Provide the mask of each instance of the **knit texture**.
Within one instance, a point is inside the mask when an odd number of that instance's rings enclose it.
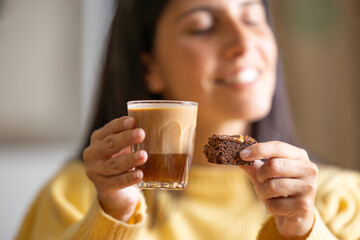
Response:
[[[277,230],[274,218],[267,213],[262,202],[258,200],[248,177],[240,168],[226,166],[208,167],[192,166],[188,186],[181,192],[181,196],[177,204],[171,204],[174,202],[168,191],[159,191],[157,203],[141,196],[136,210],[128,223],[121,222],[106,214],[102,209],[96,197],[96,192],[92,183],[86,178],[84,166],[81,161],[77,160],[69,163],[42,189],[30,208],[24,220],[16,239],[145,239],[156,240],[169,239],[173,240],[182,239],[193,240],[230,239],[282,239]],[[311,240],[354,239],[360,239],[360,174],[354,171],[346,171],[335,167],[319,166],[320,171],[318,192],[316,199],[316,212],[314,224],[307,239]],[[164,212],[165,219],[157,227],[149,228],[147,212],[151,213],[154,206]]]

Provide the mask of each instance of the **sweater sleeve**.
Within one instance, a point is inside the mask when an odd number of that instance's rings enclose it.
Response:
[[[144,228],[146,217],[146,205],[142,194],[135,212],[128,223],[124,223],[113,218],[105,213],[102,209],[97,199],[94,187],[90,181],[86,176],[83,164],[80,160],[70,163],[42,189],[28,211],[20,229],[16,239],[21,240],[34,239],[38,240],[47,239],[135,239],[139,233]]]
[[[335,167],[327,166],[319,166],[320,171],[319,176],[319,184],[316,202],[318,210],[324,222],[333,234],[339,238],[348,240],[355,239],[360,239],[360,173],[352,170],[346,170]]]
[[[337,238],[331,233],[322,220],[317,210],[315,212],[315,217],[314,224],[311,230],[306,239],[307,240],[336,240]],[[262,240],[278,240],[283,239],[282,237],[277,230],[276,224],[274,218],[271,216],[265,223],[259,233],[257,239]]]
[[[101,207],[99,203],[97,198],[95,198],[89,210],[86,214],[82,220],[76,223],[69,228],[61,238],[62,240],[74,239],[79,240],[84,239],[88,240],[97,239],[130,239],[128,240],[136,239],[145,225],[144,216],[144,200],[141,194],[141,199],[133,215],[128,223],[124,223],[113,218],[104,212]]]
[[[326,166],[319,166],[320,171],[319,173],[318,190],[316,198],[316,208],[317,206],[314,225],[307,239],[312,240],[321,240],[342,239],[347,240],[356,239],[360,239],[360,174],[354,171],[339,169],[341,168]],[[258,239],[281,239],[281,237],[277,230],[274,218],[270,217],[265,223],[259,233]]]

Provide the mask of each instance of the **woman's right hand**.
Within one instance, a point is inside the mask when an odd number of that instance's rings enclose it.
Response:
[[[147,160],[147,153],[144,151],[131,152],[130,145],[141,143],[145,137],[145,133],[143,129],[135,128],[135,119],[131,117],[125,116],[113,120],[100,129],[94,131],[91,136],[90,145],[83,151],[83,158],[85,163],[87,176],[92,181],[96,188],[99,200],[102,207],[105,212],[116,219],[124,222],[128,222],[134,212],[139,199],[139,189],[134,185],[142,181],[143,175],[142,170],[133,170],[134,167],[144,164]]]

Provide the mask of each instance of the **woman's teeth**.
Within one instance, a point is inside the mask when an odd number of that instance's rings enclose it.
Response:
[[[249,83],[254,81],[258,78],[259,74],[259,72],[254,68],[248,68],[241,70],[237,75],[230,77],[226,78],[226,82],[231,84],[238,83],[244,84]]]

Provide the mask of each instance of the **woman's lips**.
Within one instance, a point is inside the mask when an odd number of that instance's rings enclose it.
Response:
[[[252,67],[248,67],[242,69],[235,74],[236,75],[231,75],[227,77],[221,79],[217,79],[215,82],[216,84],[225,85],[229,85],[237,87],[244,87],[249,84],[254,82],[259,78],[260,74],[259,70],[256,68]]]

